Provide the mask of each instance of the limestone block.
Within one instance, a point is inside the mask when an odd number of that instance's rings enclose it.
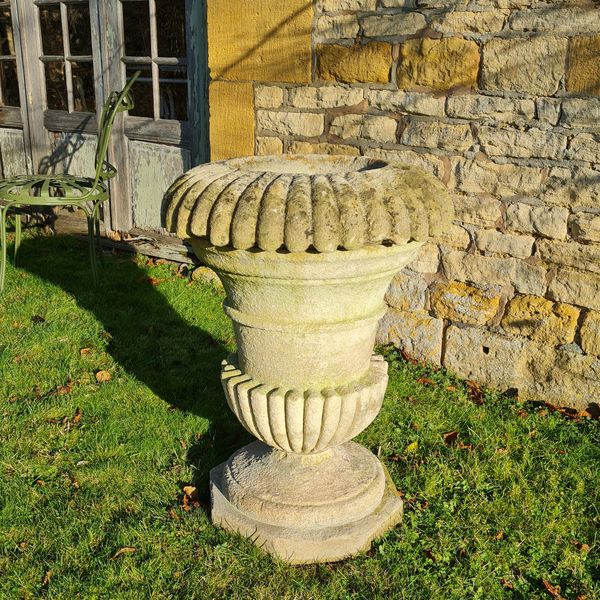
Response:
[[[416,311],[423,310],[426,304],[428,284],[421,274],[407,270],[396,275],[386,293],[385,300],[388,305],[399,310],[411,310]]]
[[[488,89],[530,93],[534,95],[554,95],[558,89],[560,81],[563,76],[567,49],[567,39],[555,37],[535,37],[507,39],[495,38],[485,44],[483,52],[482,87]]]
[[[415,12],[407,12],[409,13],[389,14],[380,14],[361,18],[361,23],[364,35],[368,38],[394,37],[403,36],[413,36],[426,27],[427,23],[426,19],[421,13]]]
[[[550,173],[542,192],[541,197],[544,203],[578,208],[583,207],[597,208],[600,204],[600,179],[598,171],[592,169],[579,167],[569,168],[555,168],[550,169]]]
[[[600,245],[580,244],[573,241],[545,240],[538,240],[537,247],[538,255],[545,261],[560,265],[567,266],[596,273],[600,273]]]
[[[435,97],[430,94],[423,93],[385,90],[370,90],[365,93],[370,106],[379,110],[431,116],[443,117],[445,110],[445,98],[441,97]]]
[[[519,336],[525,336],[544,344],[555,346],[559,344],[568,344],[573,342],[579,316],[580,310],[571,305],[553,302],[537,296],[526,295],[513,298],[509,303],[501,323],[502,327],[509,333]]]
[[[513,122],[525,119],[530,120],[534,118],[536,109],[534,101],[530,99],[517,99],[494,96],[474,95],[452,95],[448,97],[447,106],[447,113],[449,117],[469,119],[489,119],[501,122]]]
[[[457,281],[435,285],[432,289],[430,299],[431,307],[437,317],[455,322],[459,322],[472,325],[485,325],[494,318],[498,311],[500,304],[500,298],[497,294]]]
[[[212,79],[225,79],[229,80],[309,83],[311,79],[312,63],[312,43],[311,39],[313,16],[312,4],[302,0],[254,0],[250,3],[245,0],[211,0],[207,5],[207,19],[209,66]]]
[[[289,153],[294,154],[315,154],[359,156],[360,152],[359,148],[347,145],[326,143],[313,143],[307,142],[295,141],[290,143],[289,148]]]
[[[476,12],[464,11],[454,11],[446,12],[434,18],[431,24],[432,29],[444,34],[458,34],[463,35],[467,33],[483,34],[496,33],[502,30],[506,21],[508,11],[495,10],[497,11],[480,11]]]
[[[516,202],[508,205],[505,220],[507,228],[516,231],[534,234],[557,239],[562,239],[566,238],[567,232],[567,222],[569,214],[568,209],[561,207],[552,207],[540,205],[534,205],[518,202]]]
[[[476,235],[476,244],[478,249],[482,252],[508,255],[518,258],[526,258],[532,255],[534,240],[533,236],[507,234],[496,230],[487,229],[478,231]]]
[[[343,14],[333,16],[329,15],[321,16],[317,21],[317,34],[320,40],[331,39],[353,39],[359,34],[359,25],[357,16],[354,14]]]
[[[318,0],[317,6],[320,11],[326,12],[349,11],[372,11],[376,9],[377,0]]]
[[[533,157],[546,158],[562,158],[567,146],[567,138],[562,134],[533,127],[525,131],[512,128],[501,128],[482,126],[479,130],[479,140],[485,153],[491,156],[509,156],[517,158],[529,158]]]
[[[457,218],[461,223],[494,227],[498,224],[501,218],[502,203],[497,199],[491,196],[481,195],[476,196],[455,194],[453,197],[454,201],[455,211]]]
[[[600,99],[590,98],[583,99],[579,98],[564,98],[562,102],[562,109],[560,121],[561,125],[576,127],[597,127],[600,122]]]
[[[412,88],[420,86],[442,90],[446,90],[461,86],[474,88],[477,84],[477,80],[480,58],[479,47],[475,42],[465,40],[461,38],[450,38],[434,39],[426,38],[405,41],[400,47],[400,57],[397,74],[398,86],[402,88]]]
[[[600,95],[600,73],[597,66],[600,59],[600,35],[585,37],[578,37],[571,39],[569,46],[568,57],[568,66],[566,84],[567,91],[571,92],[594,95]]]
[[[342,139],[362,139],[371,140],[383,143],[396,143],[397,121],[388,117],[370,115],[348,114],[335,117],[331,124],[330,130],[330,134]]]
[[[570,142],[569,147],[566,153],[566,157],[573,160],[580,160],[595,163],[600,162],[600,136],[594,134],[584,133],[573,136]]]
[[[536,99],[537,119],[543,123],[547,123],[554,126],[558,124],[561,114],[561,109],[562,101],[558,98],[552,98],[542,97]]]
[[[402,143],[410,146],[430,148],[439,148],[447,150],[465,151],[472,146],[473,140],[470,128],[468,124],[450,124],[437,121],[429,121],[411,120],[404,129],[402,136]]]
[[[505,389],[519,386],[524,379],[524,369],[526,357],[527,342],[521,339],[513,339],[481,329],[451,325],[448,329],[446,335],[446,346],[444,366],[459,376],[493,388]]]
[[[254,151],[254,91],[251,83],[212,81],[209,90],[210,124],[210,140],[211,160],[216,161],[241,156],[253,155]]]
[[[380,0],[380,5],[384,8],[412,8],[415,4],[415,0]]]
[[[405,163],[415,166],[432,173],[438,177],[442,177],[444,170],[443,162],[436,156],[422,151],[417,151],[405,149],[402,150],[378,148],[366,148],[363,155],[367,156]]]
[[[388,83],[390,79],[390,73],[392,61],[392,45],[382,42],[374,42],[364,45],[345,46],[330,44],[317,46],[318,67],[317,72],[319,78],[325,81],[337,81],[345,83]]]
[[[466,250],[470,245],[471,241],[471,237],[465,228],[455,224],[451,224],[440,236],[440,243],[455,249]]]
[[[600,310],[600,276],[596,274],[582,272],[567,268],[560,268],[555,276],[551,281],[549,285],[548,292],[550,298],[559,301],[596,310]]]
[[[318,137],[323,133],[324,127],[324,117],[322,114],[289,112],[285,111],[277,112],[262,110],[257,110],[257,126],[260,130],[267,131],[284,136],[296,135],[307,137]]]
[[[414,271],[419,273],[430,274],[437,273],[440,264],[439,249],[435,243],[430,242],[423,245],[416,253],[410,264],[410,268]]]
[[[289,105],[295,108],[314,109],[321,109],[336,108],[356,105],[363,101],[363,89],[352,88],[341,86],[330,86],[313,87],[304,86],[293,88],[289,90]]]
[[[255,106],[258,108],[274,109],[281,108],[284,102],[284,93],[285,91],[282,87],[258,85],[255,88]]]
[[[390,308],[381,323],[378,339],[387,343],[391,343],[414,359],[439,365],[441,364],[441,359],[444,323],[442,319],[433,318],[424,312],[404,311]]]
[[[569,218],[569,230],[571,235],[575,240],[583,242],[600,242],[600,213],[594,212],[585,212],[581,211],[574,214]]]
[[[275,155],[283,153],[283,142],[279,138],[275,137],[257,137],[256,142],[256,151],[257,155]]]
[[[590,311],[585,316],[580,332],[582,349],[588,354],[600,356],[600,312]]]
[[[571,33],[597,32],[600,28],[600,13],[596,7],[558,6],[552,6],[533,10],[527,10],[517,11],[512,14],[509,23],[511,29],[517,31]]]

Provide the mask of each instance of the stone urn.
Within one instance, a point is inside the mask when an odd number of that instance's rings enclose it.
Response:
[[[238,352],[222,362],[221,379],[229,406],[242,425],[259,440],[241,449],[210,473],[213,522],[252,539],[257,545],[291,563],[334,562],[369,548],[371,541],[401,520],[402,502],[382,463],[368,450],[352,441],[379,413],[387,384],[387,363],[373,351],[378,323],[385,312],[384,295],[395,274],[412,260],[426,239],[441,232],[452,221],[452,207],[444,186],[433,177],[413,167],[376,159],[309,155],[235,159],[201,166],[181,176],[167,192],[164,218],[168,229],[190,242],[201,261],[216,271],[227,293],[223,308],[233,322]]]

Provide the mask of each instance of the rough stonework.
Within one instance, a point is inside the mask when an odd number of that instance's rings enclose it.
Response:
[[[224,311],[232,319],[238,351],[222,363],[221,379],[228,404],[240,423],[260,441],[247,445],[210,473],[213,522],[246,536],[270,552],[291,563],[334,562],[368,549],[373,539],[401,520],[403,503],[377,457],[351,440],[368,426],[380,411],[388,380],[386,361],[372,354],[379,322],[386,313],[384,297],[393,277],[418,256],[428,238],[445,232],[453,218],[452,204],[443,185],[432,176],[416,168],[379,159],[301,155],[295,156],[236,159],[195,168],[173,184],[165,199],[165,225],[190,241],[198,257],[218,274],[226,293]],[[437,336],[442,334],[440,319]]]

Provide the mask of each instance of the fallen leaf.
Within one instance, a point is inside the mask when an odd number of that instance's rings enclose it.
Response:
[[[53,575],[52,570],[47,570],[44,575],[42,581],[42,587],[45,588],[47,587]]]
[[[76,425],[80,422],[82,418],[83,412],[81,408],[77,407],[76,411],[75,413],[71,419],[71,425]]]
[[[466,450],[471,450],[473,449],[473,445],[471,444],[465,444],[461,442],[459,442],[458,447],[459,449]]]
[[[426,549],[425,548],[424,553],[426,557],[434,562],[436,561],[436,559],[431,549]]]
[[[495,536],[496,541],[497,540],[501,540],[504,539],[504,533],[501,529]]]
[[[194,486],[188,485],[183,487],[183,491],[182,506],[185,511],[188,512],[193,509],[200,507],[200,500],[197,488]]]
[[[96,372],[96,379],[98,383],[104,383],[108,382],[112,379],[112,375],[107,371],[103,370]]]
[[[460,432],[456,431],[451,431],[442,434],[446,445],[450,446],[457,442],[458,437]]]
[[[89,461],[85,460],[81,460],[76,463],[77,468],[78,467],[81,467],[86,465],[89,464]]]
[[[435,387],[437,385],[436,382],[429,378],[421,377],[423,378],[418,378],[416,381],[421,384],[427,386]]]
[[[34,315],[31,317],[31,321],[35,324],[39,324],[44,323],[46,322],[45,318],[39,315]]]
[[[484,405],[483,394],[483,390],[480,385],[473,381],[467,381],[467,390],[472,401],[477,405]]]
[[[401,350],[400,353],[403,359],[408,362],[414,365],[418,365],[418,361],[415,359],[409,354],[404,350]]]
[[[111,557],[111,561],[122,555],[135,553],[136,549],[137,548],[131,547],[122,547]]]
[[[20,542],[18,545],[18,549],[22,552],[23,552],[28,548],[29,544],[29,542],[25,540],[25,541]]]
[[[591,547],[587,544],[573,539],[574,540],[570,540],[570,544],[574,546],[579,550],[584,553],[585,553],[589,552],[590,548]]]
[[[186,449],[187,448],[187,444],[185,440],[180,439],[179,442],[182,449]]]
[[[68,380],[66,384],[62,386],[57,387],[56,392],[57,395],[66,395],[70,393],[72,391],[73,387],[73,382],[72,380]]]
[[[510,590],[514,590],[514,584],[511,582],[503,578],[501,578],[500,581],[501,584],[506,588]]]
[[[80,349],[80,355],[83,356],[89,355],[92,353],[92,349],[88,347],[87,347]]]
[[[496,449],[495,453],[499,455],[505,455],[508,453],[508,449],[506,447],[502,447]]]
[[[142,282],[148,283],[153,286],[158,286],[164,280],[150,276],[149,276],[142,278]]]
[[[169,513],[170,516],[175,520],[180,520],[180,518],[174,508],[170,508]]]
[[[448,385],[446,388],[447,391],[454,392],[455,392],[460,390],[456,387],[452,385]]]
[[[156,265],[164,265],[169,264],[170,261],[160,258],[162,259],[157,259],[155,262]]]
[[[560,586],[554,586],[544,579],[542,579],[542,583],[550,595],[556,600],[566,600],[561,594]]]
[[[517,416],[518,416],[521,418],[527,418],[529,413],[527,411],[523,409],[519,409],[517,412]]]
[[[411,443],[405,448],[405,454],[410,454],[415,453],[418,449],[418,441],[415,441]]]

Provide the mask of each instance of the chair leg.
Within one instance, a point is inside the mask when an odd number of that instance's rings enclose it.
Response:
[[[100,227],[99,210],[100,206],[98,203],[94,208],[93,212],[95,224],[95,232],[97,249],[101,264],[104,264],[104,256],[102,250],[101,238],[100,233]]]
[[[97,287],[98,283],[97,262],[95,243],[95,227],[92,213],[86,213],[88,225],[88,232],[89,252],[90,264],[92,272],[92,276],[94,287]]]
[[[6,208],[0,207],[0,295],[4,289],[7,255],[6,217],[7,212]]]
[[[16,267],[17,255],[21,244],[22,234],[22,226],[21,215],[15,212],[15,231],[14,254],[14,263]]]

